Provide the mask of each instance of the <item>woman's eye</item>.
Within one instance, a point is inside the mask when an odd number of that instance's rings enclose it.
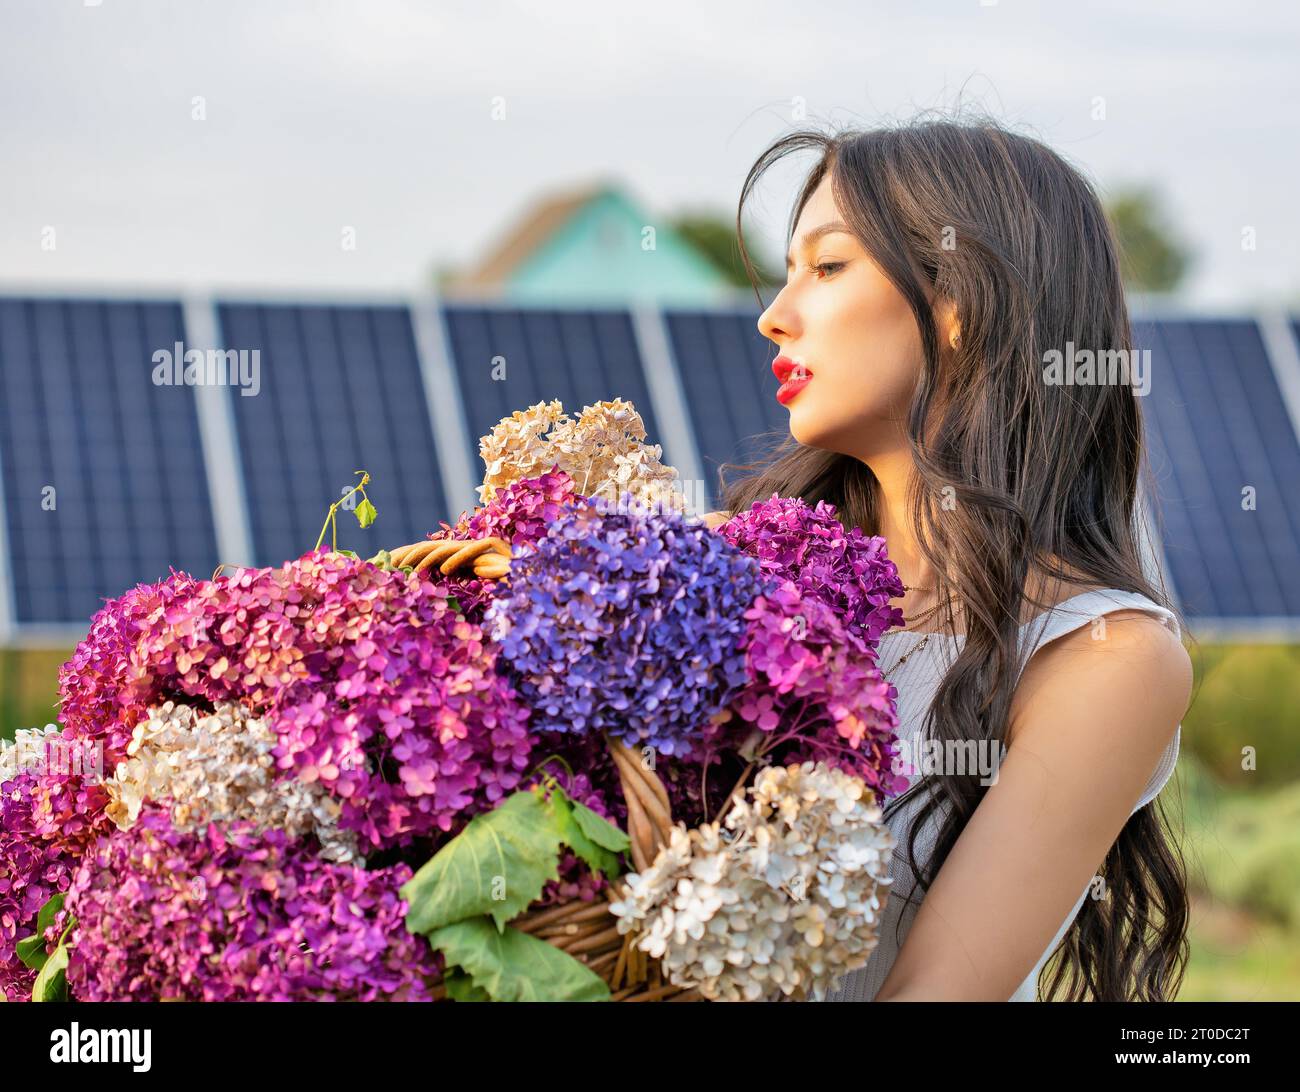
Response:
[[[812,266],[814,272],[820,274],[820,280],[833,274],[843,268],[846,263],[841,261],[839,262],[833,262],[819,263]]]

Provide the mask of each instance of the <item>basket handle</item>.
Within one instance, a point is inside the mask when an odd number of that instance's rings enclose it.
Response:
[[[628,832],[635,871],[641,872],[650,866],[661,849],[668,843],[673,825],[668,794],[660,778],[636,756],[635,752],[617,738],[607,734],[606,742],[619,774],[628,811]]]
[[[442,575],[464,574],[464,569],[469,568],[474,576],[485,579],[496,579],[507,575],[512,554],[510,544],[497,536],[466,540],[446,538],[424,541],[397,548],[389,553],[392,564],[400,569],[412,565],[417,575],[437,565]]]

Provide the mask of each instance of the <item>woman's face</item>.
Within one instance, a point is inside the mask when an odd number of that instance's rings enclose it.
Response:
[[[834,201],[829,172],[801,210],[787,262],[787,284],[758,320],[759,331],[781,348],[773,369],[784,383],[778,397],[789,410],[791,434],[799,443],[866,459],[904,444],[907,410],[923,361],[920,337],[911,309],[854,235],[850,234]]]

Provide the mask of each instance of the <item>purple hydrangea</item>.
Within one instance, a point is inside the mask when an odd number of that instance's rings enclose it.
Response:
[[[533,549],[516,558],[485,612],[485,626],[500,649],[501,665],[533,712],[534,730],[615,735],[630,745],[650,745],[664,755],[683,754],[746,678],[741,642],[746,628],[744,614],[761,587],[757,563],[704,526],[674,513],[641,513],[626,493],[619,511],[604,511],[595,506],[570,505]]]
[[[883,536],[868,537],[856,526],[847,532],[831,504],[819,500],[814,508],[799,498],[780,498],[775,492],[769,500],[754,503],[748,511],[738,513],[717,529],[730,542],[758,559],[765,574],[791,579],[807,594],[818,598],[837,613],[851,637],[865,648],[874,648],[883,632],[904,623],[902,611],[889,601],[905,594],[896,567],[887,555]]]
[[[105,837],[80,864],[56,926],[70,914],[75,920],[67,977],[71,996],[84,1001],[233,1000],[427,1000],[440,974],[440,960],[424,939],[405,930],[406,904],[396,892],[412,873],[404,864],[374,871],[320,860],[306,841],[292,841],[280,830],[258,833],[251,824],[209,825],[203,833],[177,833],[163,811],[148,809],[134,828]]]

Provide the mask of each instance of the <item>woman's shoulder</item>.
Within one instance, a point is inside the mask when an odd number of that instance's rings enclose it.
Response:
[[[1144,594],[1109,588],[1088,588],[1066,597],[1051,610],[1033,637],[1033,647],[1019,680],[1013,704],[1012,721],[1017,723],[1031,710],[1047,707],[1058,701],[1078,701],[1083,694],[1099,713],[1111,699],[1137,705],[1158,731],[1173,731],[1186,710],[1192,687],[1192,665],[1173,612]]]

